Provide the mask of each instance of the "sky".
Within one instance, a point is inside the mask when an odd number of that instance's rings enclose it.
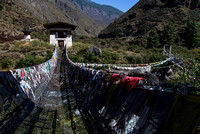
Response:
[[[128,10],[136,4],[139,0],[92,0],[93,2],[104,5],[109,5],[114,7],[124,12],[128,11]]]

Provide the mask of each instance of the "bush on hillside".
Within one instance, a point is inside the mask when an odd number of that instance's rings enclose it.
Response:
[[[136,62],[135,56],[129,55],[127,56],[125,56],[125,59],[129,62],[127,63],[133,64],[137,63]]]
[[[112,53],[108,51],[104,51],[102,54],[103,61],[101,62],[108,64],[113,64],[117,63],[117,61],[119,58],[119,54],[114,52]]]
[[[142,56],[137,56],[136,59],[136,64],[140,64],[144,63],[144,60]]]
[[[95,54],[91,52],[87,52],[84,58],[84,63],[97,63],[99,58],[97,57],[99,56],[93,55]]]
[[[192,85],[197,88],[200,89],[200,62],[193,59],[191,63],[192,63],[192,64],[188,66],[184,66],[183,69],[184,70],[176,70],[175,72],[177,76],[178,74],[177,80],[176,78],[173,82],[182,84],[191,85]]]
[[[31,35],[33,38],[36,38],[43,41],[48,42],[49,40],[49,33],[36,32],[32,32]]]
[[[83,63],[84,62],[84,58],[78,55],[69,54],[70,59],[74,62]]]
[[[45,61],[49,60],[52,56],[52,52],[51,51],[47,51],[47,55],[44,57],[44,61]]]
[[[35,60],[33,56],[30,55],[24,58],[20,58],[16,63],[15,68],[22,68],[31,66],[35,65],[35,61],[34,63]]]
[[[200,47],[200,29],[196,22],[192,21],[194,22],[189,21],[187,24],[187,26],[185,28],[185,38],[184,36],[185,40],[186,46],[191,49],[192,48]]]
[[[32,55],[28,55],[24,57],[26,58],[20,58],[20,59],[16,61],[15,68],[22,68],[32,66],[38,65],[45,62],[51,58],[52,57],[52,53],[51,51],[47,51],[47,54],[44,56],[34,55],[36,56]]]
[[[143,55],[144,59],[143,61],[146,63],[150,63],[157,62],[164,60],[165,58],[166,57],[162,56],[162,52],[155,52],[157,51],[152,52],[152,50],[150,51],[151,50],[147,51],[145,55],[144,56]]]
[[[2,0],[0,0],[0,11],[3,10],[4,4],[3,6]]]
[[[159,37],[156,31],[151,31],[148,38],[147,44],[147,48],[160,47],[160,42]]]
[[[12,64],[12,60],[9,58],[5,58],[3,59],[2,59],[0,64],[2,69],[6,69],[10,67]]]
[[[171,46],[169,45],[174,46],[175,46],[175,42],[177,37],[174,24],[171,22],[166,26],[165,27],[163,33],[162,40],[163,38],[163,45],[166,45]]]
[[[19,51],[23,53],[30,52],[34,50],[44,50],[48,49],[52,50],[54,46],[49,44],[49,43],[43,41],[37,40],[35,40],[29,43],[30,42],[18,42],[14,43],[12,47],[11,46],[11,50],[15,52]]]

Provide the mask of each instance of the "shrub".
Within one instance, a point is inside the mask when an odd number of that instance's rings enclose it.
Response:
[[[24,43],[26,42],[15,42],[11,48],[12,51],[18,51],[19,52],[20,51],[20,47],[19,46]]]
[[[97,63],[98,61],[98,56],[96,56],[91,52],[87,52],[84,59],[84,63]]]
[[[42,40],[46,42],[49,41],[49,33],[39,32],[32,32],[31,35],[34,39],[35,38]]]
[[[75,55],[69,54],[70,59],[74,62],[84,63],[82,62],[84,62],[84,58],[77,55]]]
[[[2,59],[0,64],[2,69],[8,69],[11,65],[12,63],[10,58],[6,58]]]
[[[189,84],[194,86],[199,89],[200,89],[200,62],[195,60],[192,60],[192,66],[184,66],[183,71],[182,69],[180,74],[179,72],[179,74],[178,80],[175,81],[182,84],[187,84],[187,85]]]
[[[16,19],[14,18],[12,18],[12,24],[15,25],[16,21]]]
[[[30,42],[30,45],[33,47],[41,46],[42,42],[38,40],[33,40],[35,41]]]
[[[190,20],[187,24],[187,26],[185,28],[185,41],[188,48],[192,48],[199,47],[200,45],[200,31],[199,31],[200,29],[196,22],[190,22]]]
[[[112,48],[116,50],[121,49],[122,49],[120,45],[113,45]]]
[[[163,33],[163,38],[162,36],[164,45],[168,45],[171,46],[169,45],[175,46],[175,42],[177,35],[176,37],[175,27],[173,23],[171,22],[166,26],[165,27]]]
[[[31,52],[32,51],[32,47],[30,46],[23,46],[20,48],[20,52],[24,53]]]
[[[24,58],[20,58],[17,62],[15,66],[15,68],[20,68],[27,67],[35,65],[35,61],[34,63],[35,60],[33,56],[30,55]]]
[[[116,63],[119,58],[119,54],[117,53],[112,53],[108,51],[105,51],[102,53],[103,63],[113,64]]]
[[[136,59],[136,64],[139,64],[143,63],[143,58],[141,56],[137,56]]]
[[[147,48],[160,47],[160,44],[159,37],[156,31],[151,31],[149,37],[148,36]]]
[[[156,62],[164,60],[166,58],[163,57],[161,52],[155,52],[147,51],[149,52],[145,52],[148,53],[143,57],[145,58],[145,62],[148,63]]]
[[[34,65],[38,65],[47,61],[46,59],[45,61],[45,57],[36,57],[34,61]]]
[[[128,62],[128,63],[133,64],[137,63],[136,62],[136,60],[135,56],[129,56],[131,55],[125,57]]]
[[[44,58],[45,61],[49,60],[52,56],[52,52],[51,51],[47,51],[47,54]]]
[[[1,0],[0,1],[0,11],[3,10],[4,5],[3,4]]]

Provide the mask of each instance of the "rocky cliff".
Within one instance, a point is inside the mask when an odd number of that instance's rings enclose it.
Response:
[[[104,5],[100,5],[93,2],[90,1],[92,0],[71,0],[71,2],[75,4],[75,5],[80,8],[79,9],[93,18],[98,21],[99,21],[103,23],[109,24],[115,20],[116,19],[120,17],[123,13],[123,12],[113,7]]]
[[[147,35],[150,31],[154,29],[155,30],[162,31],[163,30],[165,25],[166,25],[170,22],[174,22],[176,29],[180,32],[185,25],[187,21],[192,20],[199,22],[200,22],[200,0],[140,0],[137,4],[113,23],[112,23],[99,34],[99,37],[105,38],[108,37],[110,38],[115,37],[139,36],[143,36]]]
[[[152,7],[150,8],[155,7],[166,7],[171,8],[181,5],[186,7],[190,9],[192,9],[199,8],[200,6],[200,0],[147,0],[145,1],[141,1],[138,3],[140,6],[141,7],[147,9],[145,8]]]

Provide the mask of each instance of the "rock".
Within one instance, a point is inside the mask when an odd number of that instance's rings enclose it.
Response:
[[[91,46],[89,50],[91,52],[95,54],[96,55],[100,56],[101,57],[102,56],[102,52],[100,48],[95,46]]]
[[[42,56],[46,56],[47,54],[47,52],[45,50],[44,52],[40,52],[41,57]]]
[[[146,80],[147,78],[149,82],[153,85],[159,85],[160,81],[156,75],[150,73],[146,73]]]
[[[172,69],[170,68],[168,72],[166,73],[169,75],[174,75],[174,73]]]
[[[142,77],[146,79],[147,79],[147,81],[153,85],[156,85],[154,86],[159,85],[160,81],[158,77],[154,74],[147,72],[144,73],[138,72],[135,70],[134,71],[130,71],[128,75],[128,76],[137,77]]]
[[[76,115],[74,116],[80,116],[81,114],[79,110],[77,109],[74,114]]]
[[[165,74],[165,79],[166,81],[170,81],[171,79],[166,75]]]

